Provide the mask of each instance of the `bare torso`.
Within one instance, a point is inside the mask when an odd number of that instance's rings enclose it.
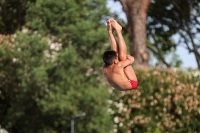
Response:
[[[111,64],[113,65],[106,67],[105,65],[103,68],[103,72],[105,76],[106,77],[109,84],[116,89],[121,91],[124,90],[131,90],[132,87],[130,83],[129,82],[129,81],[124,72],[124,68],[121,67],[117,64]]]

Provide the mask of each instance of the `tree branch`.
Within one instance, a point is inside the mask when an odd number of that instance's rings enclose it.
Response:
[[[152,37],[153,38],[155,43],[155,47],[157,50],[157,51],[152,48],[148,46],[147,46],[156,56],[157,54],[158,59],[160,59],[169,69],[171,67],[165,60],[161,52],[160,51],[160,50],[157,44],[158,42],[155,38],[153,34]]]
[[[200,61],[198,52],[193,39],[190,28],[189,27],[188,22],[185,22],[187,29],[187,31],[186,31],[188,34],[191,41],[194,52],[194,53],[199,70],[200,68]]]

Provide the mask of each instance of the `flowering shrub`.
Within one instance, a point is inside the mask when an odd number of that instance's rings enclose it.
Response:
[[[123,92],[119,92],[114,90],[111,94],[110,107],[109,112],[112,114],[115,125],[114,132],[121,133],[139,133],[143,132],[160,133],[164,132],[166,133],[176,132],[180,132],[195,133],[200,132],[200,121],[199,123],[200,115],[200,76],[191,73],[187,73],[179,71],[167,70],[153,69],[155,70],[143,71],[136,71],[139,82],[139,86],[135,90]]]

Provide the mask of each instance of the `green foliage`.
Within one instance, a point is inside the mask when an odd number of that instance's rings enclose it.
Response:
[[[48,48],[47,42],[45,40],[41,40],[37,35],[32,35],[31,37],[25,34],[17,34],[17,38],[13,37],[5,37],[1,45],[2,48],[1,53],[1,67],[0,72],[1,76],[0,80],[1,86],[1,106],[4,106],[4,110],[1,113],[1,122],[3,126],[11,132],[11,127],[15,131],[19,126],[24,124],[28,126],[24,128],[30,128],[29,121],[33,121],[38,119],[40,114],[35,102],[34,98],[37,94],[41,87],[42,88],[46,89],[45,83],[47,80],[47,75],[45,72],[48,66],[44,66],[47,60],[43,52],[43,50]],[[41,93],[43,91],[41,88]]]
[[[161,43],[161,45],[159,44],[161,50],[166,51],[167,51],[176,46],[174,42],[170,40],[172,40],[172,35],[176,34],[179,26],[180,28],[182,24],[182,20],[179,16],[176,9],[172,4],[173,3],[169,1],[171,0],[157,0],[151,3],[148,11],[147,26],[147,32],[148,36],[154,38],[155,44],[153,45],[159,45],[155,43]],[[183,4],[182,6],[184,6]]]
[[[43,0],[38,0],[33,3],[30,1],[23,5],[27,7],[25,19],[23,18],[25,24],[21,31],[9,37],[5,37],[1,44],[1,48],[0,53],[1,57],[0,72],[0,106],[4,108],[0,112],[0,124],[11,133],[26,132],[32,133],[33,132],[41,133],[70,132],[70,120],[71,116],[84,112],[86,113],[86,116],[75,120],[75,131],[91,133],[96,132],[106,132],[112,130],[112,122],[107,111],[107,100],[109,95],[106,84],[102,84],[102,76],[101,69],[102,65],[101,54],[108,46],[107,44],[108,40],[106,29],[102,22],[106,13],[108,13],[104,0],[94,0],[90,1],[84,0],[67,0],[63,1]]]
[[[178,46],[183,46],[188,52],[189,53],[193,53],[195,57],[197,64],[198,68],[200,67],[200,63],[199,60],[200,54],[198,41],[199,35],[198,28],[199,30],[199,15],[200,13],[199,8],[199,4],[200,0],[187,0],[183,1],[177,0],[155,0],[151,2],[148,12],[147,23],[147,34],[150,39],[151,43],[151,45],[150,50],[155,54],[157,58],[160,58],[163,62],[165,64],[170,67],[171,63],[165,62],[161,55],[167,53],[165,52],[169,52]],[[176,38],[176,42],[173,42],[174,38]],[[152,46],[154,49],[151,48]],[[158,51],[163,51],[161,52]]]
[[[25,23],[25,17],[27,9],[26,5],[28,1],[29,2],[35,2],[35,0],[0,0],[0,33],[3,34],[11,34],[15,33],[16,30],[21,29],[21,28]]]
[[[72,116],[80,113],[85,112],[86,116],[79,118],[75,120],[75,132],[84,133],[106,133],[111,131],[113,127],[113,123],[110,116],[107,111],[109,106],[107,102],[110,95],[108,91],[108,86],[102,74],[101,70],[102,64],[101,55],[103,51],[109,48],[108,39],[106,29],[103,23],[105,18],[108,13],[104,0],[66,0],[62,1],[44,0],[33,0],[25,1],[7,0],[1,2],[1,12],[3,8],[8,7],[9,15],[4,18],[0,16],[1,33],[13,33],[18,29],[23,29],[10,36],[3,36],[3,40],[0,41],[0,125],[11,133],[58,133],[70,131],[70,120]],[[140,85],[137,90],[124,93],[119,92],[111,93],[111,107],[114,111],[113,115],[115,119],[120,121],[120,123],[116,123],[118,132],[124,132],[131,130],[137,132],[150,131],[157,133],[168,131],[174,131],[174,128],[181,131],[197,131],[198,123],[197,107],[196,101],[199,101],[199,93],[196,89],[199,84],[199,77],[187,76],[180,72],[176,73],[172,72],[153,70],[149,72],[136,71],[140,81]],[[20,19],[16,21],[16,16],[13,2],[20,7],[17,13],[21,10]],[[168,104],[169,97],[174,99]],[[186,103],[181,96],[187,99]],[[175,120],[177,124],[173,128]],[[180,107],[182,112],[183,115],[180,114]],[[169,124],[164,122],[169,120]],[[9,5],[3,7],[6,3]],[[162,99],[158,99],[161,95]],[[158,103],[154,103],[156,99]],[[187,128],[182,128],[182,125]],[[108,110],[113,113],[110,109]]]
[[[49,35],[51,36],[52,41],[61,43],[63,48],[65,48],[69,45],[73,44],[73,46],[76,50],[79,55],[84,58],[92,58],[95,53],[99,52],[100,48],[102,51],[102,42],[106,42],[108,38],[107,37],[105,25],[100,22],[105,21],[104,18],[108,12],[108,10],[105,5],[106,4],[104,0],[94,0],[90,1],[84,0],[73,1],[69,0],[61,1],[48,0],[44,1],[43,0],[39,0],[34,4],[29,2],[29,9],[26,18],[26,22],[27,20],[26,26],[33,30],[37,31],[44,36]]]
[[[59,40],[61,41],[63,45],[67,45],[70,43],[72,43],[78,39],[76,38],[84,38],[84,37],[86,33],[91,31],[91,29],[97,30],[100,25],[101,25],[100,20],[102,20],[105,15],[108,14],[108,10],[105,5],[106,4],[104,0],[94,0],[90,1],[84,0],[69,0],[61,1],[61,0],[56,2],[53,0],[37,0],[35,4],[31,3],[29,3],[29,9],[26,18],[27,24],[25,25],[34,30],[36,30],[44,34],[50,34],[55,36],[59,36]],[[86,37],[89,38],[89,36]]]
[[[57,50],[51,49],[48,43],[47,38],[43,38],[37,33],[29,35],[29,31],[25,33],[18,33],[13,37],[5,37],[1,45],[0,56],[1,54],[0,83],[1,90],[0,97],[0,106],[4,108],[0,113],[0,122],[3,127],[10,132],[30,132],[28,133],[37,132],[70,132],[70,120],[71,116],[80,113],[85,112],[86,116],[75,121],[75,128],[76,132],[105,132],[112,129],[112,122],[107,111],[107,100],[109,95],[108,90],[104,89],[107,86],[98,83],[103,81],[100,69],[95,65],[101,63],[94,63],[97,57],[99,61],[95,62],[101,62],[99,53],[90,59],[85,59],[79,56],[75,48],[71,45],[64,49]]]
[[[110,113],[112,114],[116,127],[118,133],[123,133],[132,132],[136,133],[147,132],[152,132],[156,133],[165,132],[186,132],[190,133],[195,132],[199,132],[199,120],[200,108],[199,104],[200,98],[200,75],[198,71],[185,73],[180,71],[155,69],[148,71],[142,71],[138,70],[137,74],[139,81],[139,87],[135,90],[122,93],[115,92],[111,93],[112,95],[110,102]]]
[[[165,67],[166,64],[166,67],[173,67],[180,68],[182,64],[182,62],[179,56],[176,52],[176,48],[171,48],[171,49],[167,51],[165,50],[160,50],[162,49],[162,45],[164,45],[160,42],[156,42],[155,44],[150,41],[151,40],[150,38],[147,42],[147,47],[151,50],[150,52],[152,53],[153,57],[154,57],[158,60],[157,61],[156,65],[158,65],[162,67]],[[158,38],[160,37],[154,37],[154,39]],[[162,39],[161,37],[160,39]]]

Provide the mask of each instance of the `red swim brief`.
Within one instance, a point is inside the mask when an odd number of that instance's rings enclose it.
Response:
[[[138,81],[130,80],[128,81],[131,83],[132,89],[135,89],[137,87],[138,83]]]

